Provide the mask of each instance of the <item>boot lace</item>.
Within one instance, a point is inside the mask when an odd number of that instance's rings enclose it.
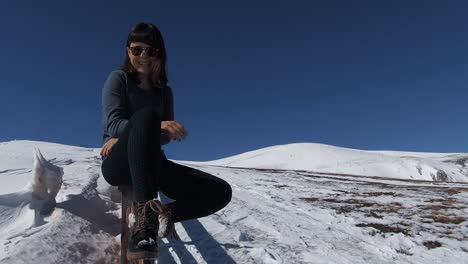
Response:
[[[159,227],[158,217],[160,212],[160,208],[158,204],[155,200],[148,200],[144,205],[143,212],[144,218],[146,221],[146,226],[149,231],[153,234],[157,234]]]
[[[169,206],[163,205],[157,200],[150,200],[145,203],[137,205],[137,209],[138,215],[136,225],[136,230],[141,230],[146,228],[153,234],[155,234],[161,238],[171,238],[177,240],[181,240],[175,228],[174,222],[172,220],[172,210]]]
[[[156,209],[159,213],[159,229],[158,236],[161,238],[171,238],[176,240],[180,240],[180,238],[177,232],[176,231],[174,223],[172,220],[172,208],[166,205],[161,204],[159,200],[154,200],[151,204],[153,209]]]
[[[172,208],[168,206],[165,206],[160,204],[161,208],[161,212],[159,216],[159,220],[161,227],[159,231],[159,237],[163,237],[170,238],[177,240],[181,240],[175,228],[174,222],[172,220]]]
[[[142,203],[138,203],[136,204],[135,221],[136,219],[135,224],[136,224],[134,228],[135,232],[133,233],[137,233],[142,230],[145,229],[146,225],[145,207],[146,204]]]

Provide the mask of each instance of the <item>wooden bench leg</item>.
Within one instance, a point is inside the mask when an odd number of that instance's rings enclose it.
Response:
[[[129,234],[128,229],[127,208],[131,207],[132,199],[132,195],[133,195],[131,186],[120,186],[119,189],[121,190],[122,196],[122,207],[121,212],[122,216],[121,225],[121,264],[126,264],[128,263],[127,258],[127,254],[128,236]]]

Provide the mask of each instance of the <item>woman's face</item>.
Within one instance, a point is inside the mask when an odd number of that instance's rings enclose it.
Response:
[[[150,74],[156,62],[157,56],[149,56],[148,51],[148,50],[144,48],[151,48],[151,46],[145,43],[141,42],[131,42],[129,48],[127,48],[127,52],[130,59],[130,61],[133,66],[137,71],[138,72],[144,75],[146,75]],[[134,47],[139,47],[145,49],[142,51],[140,50],[141,53],[138,55],[133,55],[132,51],[130,50]]]

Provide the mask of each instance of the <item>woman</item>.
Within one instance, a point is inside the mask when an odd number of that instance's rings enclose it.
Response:
[[[105,179],[110,185],[133,185],[134,201],[131,211],[125,217],[135,217],[134,224],[131,228],[127,251],[129,260],[156,257],[158,253],[157,237],[177,236],[173,223],[209,215],[227,206],[231,198],[231,188],[229,184],[213,175],[171,162],[166,157],[160,147],[174,140],[181,141],[189,134],[182,124],[174,120],[173,95],[171,88],[167,85],[166,62],[167,56],[162,36],[157,27],[149,23],[139,23],[133,27],[127,38],[125,62],[121,69],[112,71],[104,84],[102,95],[102,123],[104,132],[103,139],[104,143],[101,153],[103,159],[102,172]],[[159,190],[176,201],[165,205],[157,200]]]

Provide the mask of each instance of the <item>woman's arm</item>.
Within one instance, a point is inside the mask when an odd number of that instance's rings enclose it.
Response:
[[[162,120],[161,127],[162,131],[168,135],[171,140],[175,140],[180,141],[188,135],[188,131],[184,128],[182,124],[174,120],[174,102],[172,90],[168,86],[167,95],[165,101],[165,109]]]
[[[102,113],[103,125],[105,130],[110,137],[118,138],[123,132],[128,122],[128,115],[127,110],[124,104],[125,100],[124,95],[124,89],[126,89],[126,83],[124,78],[124,72],[116,70],[111,72],[104,84],[102,92]]]
[[[169,86],[167,86],[162,89],[166,89],[164,93],[165,97],[163,98],[164,102],[164,107],[163,112],[162,121],[173,121],[174,119],[174,102],[172,90]],[[165,145],[171,141],[170,135],[167,133],[169,132],[162,128],[161,133],[161,145]]]
[[[174,102],[172,90],[169,86],[166,86],[166,88],[164,108],[162,121],[173,121],[175,117],[174,116]]]

